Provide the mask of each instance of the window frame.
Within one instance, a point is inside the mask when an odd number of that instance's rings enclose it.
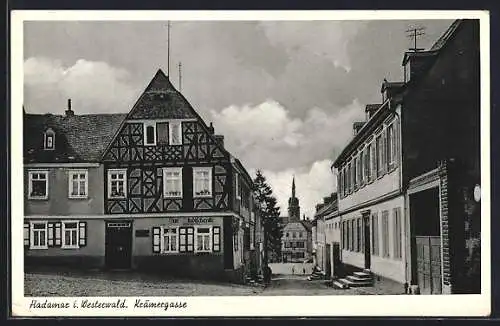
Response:
[[[390,235],[389,216],[389,212],[388,210],[384,210],[381,215],[382,223],[382,250],[381,257],[386,258],[390,258],[391,255],[390,250],[390,243],[389,239]]]
[[[80,232],[79,221],[73,220],[65,220],[61,221],[61,248],[64,249],[77,249],[79,248],[80,238]],[[77,233],[76,234],[75,244],[66,245],[66,232],[67,228],[66,227],[66,223],[75,223],[77,227],[73,228],[68,228],[69,230],[73,230]]]
[[[49,171],[47,170],[29,170],[28,173],[28,199],[33,200],[44,200],[48,199],[49,185]],[[31,195],[33,190],[33,183],[32,185],[33,180],[41,180],[39,179],[33,179],[33,174],[44,174],[45,176],[45,195],[43,196],[33,196]]]
[[[122,199],[127,198],[127,169],[108,169],[107,172],[107,184],[108,188],[107,191],[108,199]],[[111,179],[112,174],[117,174],[119,173],[123,173],[123,181],[122,179],[123,184],[124,192],[123,196],[112,196],[111,189],[112,177]]]
[[[163,185],[163,198],[182,198],[183,196],[183,171],[182,167],[166,167],[162,169]],[[167,176],[166,174],[170,172],[172,172],[179,173],[180,189],[180,194],[178,195],[171,195],[167,194]]]
[[[377,177],[379,177],[383,176],[384,172],[384,151],[383,138],[383,134],[381,133],[376,136],[375,140],[376,144],[376,151],[377,155],[376,162]]]
[[[160,238],[160,253],[163,254],[170,254],[179,253],[179,227],[177,226],[172,226],[174,227],[168,226],[163,226],[161,227]],[[175,251],[171,249],[171,237],[175,237],[176,241]],[[169,236],[169,243],[170,247],[166,251],[165,244],[165,239],[164,241],[165,236]],[[175,233],[172,232],[172,229],[176,229]],[[166,229],[169,231],[165,232],[165,230]]]
[[[147,121],[143,123],[143,140],[144,146],[156,146],[157,144],[157,139],[156,122],[151,121]],[[151,143],[147,142],[148,138],[148,136],[147,131],[149,127],[152,127],[153,129],[153,142]]]
[[[169,121],[168,129],[169,131],[169,142],[168,140],[169,145],[174,146],[183,145],[182,132],[182,121]],[[172,137],[174,128],[171,127],[174,125],[178,125],[178,135],[179,143],[173,143],[173,139],[175,139]]]
[[[213,178],[212,167],[193,167],[193,198],[209,198],[213,197],[213,184],[212,180]],[[209,182],[209,189],[210,193],[208,194],[196,194],[197,179],[196,176],[197,172],[209,172],[208,180]]]
[[[44,133],[44,150],[54,150],[55,148],[55,133],[52,128],[48,128]],[[52,146],[48,146],[48,139],[49,137],[52,138]]]
[[[209,253],[213,252],[213,246],[212,242],[213,234],[213,227],[210,225],[196,225],[194,229],[194,252],[197,253]],[[204,248],[205,249],[198,249],[198,235],[200,234],[204,237],[208,237],[209,241],[208,249]],[[207,233],[200,233],[199,234],[198,229],[207,229],[210,231]],[[202,237],[202,247],[204,247],[204,240]]]
[[[69,170],[68,173],[68,198],[73,199],[83,199],[88,198],[88,170]],[[80,183],[82,180],[79,178],[81,174],[85,174],[84,182],[85,180],[85,194],[83,195],[80,194],[76,195],[72,195],[73,175],[78,175],[78,180],[77,178],[78,186],[78,191],[80,191]]]
[[[48,221],[30,221],[30,244],[29,249],[48,249]],[[45,239],[44,243],[46,244],[42,245],[35,245],[34,242],[35,237],[34,236],[35,231],[34,224],[44,224],[45,226],[44,232],[45,234],[44,239]],[[36,229],[39,233],[42,229]]]
[[[241,192],[239,178],[239,173],[237,172],[235,172],[235,185],[236,195],[236,199],[241,200]]]

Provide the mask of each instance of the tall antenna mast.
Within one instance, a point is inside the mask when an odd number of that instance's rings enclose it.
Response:
[[[421,36],[425,35],[425,27],[421,26],[423,27],[417,27],[409,28],[406,32],[408,38],[413,39],[414,47],[409,49],[410,50],[416,52],[424,50],[424,48],[417,48],[417,38]]]
[[[168,21],[167,26],[167,62],[167,72],[168,78],[170,75],[170,24],[171,26],[170,21]]]
[[[182,64],[180,61],[178,64],[178,69],[179,75],[178,73],[179,81],[179,91],[182,91]]]

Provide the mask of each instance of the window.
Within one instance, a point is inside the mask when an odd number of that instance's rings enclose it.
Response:
[[[48,199],[48,171],[29,171],[29,199]]]
[[[69,185],[68,186],[69,198],[87,198],[88,190],[88,171],[83,170],[81,171],[70,171],[68,181]]]
[[[358,171],[360,183],[360,185],[364,185],[365,164],[365,151],[363,150],[360,154],[360,159]]]
[[[394,147],[395,143],[394,136],[394,128],[393,124],[392,124],[387,127],[387,160],[390,168],[391,167],[392,167],[394,163],[395,155]]]
[[[372,146],[373,145],[369,144],[368,145],[365,152],[365,176],[366,182],[370,182],[371,180],[371,154]]]
[[[286,232],[286,236],[288,239],[289,235],[289,232]]]
[[[126,185],[127,177],[125,168],[118,170],[108,170],[108,198],[126,198]]]
[[[163,230],[162,239],[162,244],[161,251],[164,253],[174,253],[178,252],[178,228],[167,228],[169,227],[161,229]]]
[[[348,167],[348,193],[350,194],[352,191],[353,187],[352,176],[351,165],[349,162]]]
[[[47,150],[54,150],[55,148],[55,135],[54,131],[50,128],[46,130],[46,131],[44,134],[44,149]]]
[[[182,145],[182,133],[181,122],[179,121],[173,121],[169,123],[169,135],[170,145]]]
[[[383,139],[381,135],[379,135],[376,139],[376,143],[377,161],[377,175],[380,176],[382,175],[383,171],[384,162],[383,159],[384,156],[383,151]]]
[[[193,252],[194,250],[194,228],[192,227],[179,227],[179,251],[182,252]]]
[[[401,221],[401,214],[399,206],[398,208],[393,209],[394,232],[394,253],[393,255],[395,259],[401,259],[402,257],[402,242]]]
[[[163,168],[163,193],[164,197],[173,198],[182,198],[182,168]]]
[[[213,251],[215,252],[219,252],[220,250],[220,227],[218,226],[214,226],[213,228],[212,226],[213,238]]]
[[[154,122],[147,122],[143,124],[144,128],[144,144],[147,146],[152,146],[156,145],[156,123]]]
[[[31,242],[30,249],[46,249],[48,248],[47,237],[47,223],[48,222],[45,221],[41,222],[31,222],[31,226],[30,228],[31,232],[30,239],[31,237]]]
[[[241,199],[241,191],[239,181],[239,174],[237,173],[235,173],[235,183],[236,197],[237,199]]]
[[[383,211],[382,214],[382,256],[384,257],[388,257],[390,256],[389,249],[389,230],[388,215],[388,211]]]
[[[378,217],[377,213],[376,213],[372,215],[372,249],[373,255],[379,255],[379,245],[378,226]]]
[[[157,144],[162,145],[168,145],[169,133],[168,123],[166,122],[158,122],[156,125]]]
[[[303,237],[303,233],[301,232],[299,232],[299,238],[302,238]]]
[[[291,247],[291,243],[287,241],[285,243],[285,248],[290,248]]]
[[[357,241],[357,250],[355,251],[360,252],[362,249],[362,233],[360,219],[356,219],[356,223]]]
[[[196,252],[211,252],[211,239],[212,237],[211,232],[211,228],[209,227],[204,226],[202,227],[196,227]]]
[[[78,238],[79,231],[78,228],[78,223],[75,221],[63,221],[62,224],[62,248],[78,248],[78,243],[79,245]]]
[[[193,168],[194,180],[194,197],[212,197],[212,172],[211,168]]]
[[[293,232],[292,235],[293,238],[296,238],[296,232]]]
[[[371,174],[370,179],[371,181],[375,179],[376,179],[377,173],[377,152],[376,141],[374,145],[373,143],[373,146],[370,145],[371,150],[370,157],[370,170],[371,168],[370,176]]]
[[[358,184],[357,171],[358,166],[358,161],[357,157],[354,157],[353,162],[352,169],[353,167],[352,175],[353,173],[353,179],[354,189],[357,189]]]

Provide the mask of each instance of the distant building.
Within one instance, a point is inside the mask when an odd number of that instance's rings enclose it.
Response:
[[[292,184],[292,195],[288,201],[288,216],[281,218],[283,225],[282,248],[282,260],[285,262],[291,262],[304,261],[310,259],[312,251],[312,223],[304,218],[302,221],[300,218],[300,211],[299,200],[296,196],[295,181],[293,177]]]

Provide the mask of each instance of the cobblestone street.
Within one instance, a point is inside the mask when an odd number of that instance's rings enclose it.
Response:
[[[126,272],[106,273],[97,272],[91,273],[60,273],[38,272],[25,274],[25,296],[168,296],[230,296],[269,295],[273,296],[288,295],[306,296],[311,295],[346,295],[369,294],[400,294],[400,289],[379,285],[368,288],[355,288],[343,290],[335,289],[326,285],[323,281],[307,281],[305,276],[276,276],[268,287],[239,285],[223,283],[169,279],[152,276]]]

